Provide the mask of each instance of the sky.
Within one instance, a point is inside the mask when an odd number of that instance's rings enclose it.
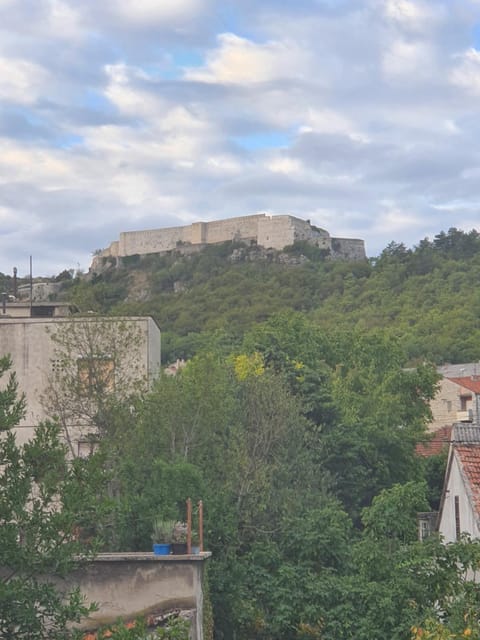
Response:
[[[35,275],[54,275],[65,269],[88,269],[93,251],[108,246],[123,231],[167,227],[257,213],[289,214],[308,219],[334,236],[364,238],[368,256],[377,256],[391,240],[411,246],[453,226],[467,231],[480,225],[480,0],[100,0],[0,0],[0,272],[26,274],[32,254]]]

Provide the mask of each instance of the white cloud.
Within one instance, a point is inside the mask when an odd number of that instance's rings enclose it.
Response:
[[[366,238],[370,253],[379,252],[389,240],[416,242],[426,230],[434,233],[474,217],[478,201],[478,155],[475,143],[479,133],[480,53],[472,46],[479,5],[467,0],[346,0],[341,3],[246,2],[216,3],[209,0],[82,0],[39,0],[24,3],[0,1],[0,220],[0,254],[5,262],[0,271],[9,269],[13,259],[28,242],[43,248],[45,272],[59,271],[89,258],[92,248],[108,244],[121,230],[179,224],[259,211],[286,212],[311,219],[334,234]],[[253,142],[244,149],[234,141],[243,139]],[[12,215],[16,217],[17,233],[10,233]]]
[[[450,73],[450,81],[455,85],[471,93],[476,94],[480,93],[480,51],[471,48],[456,57],[457,64]]]
[[[384,55],[382,65],[384,73],[388,76],[395,78],[401,77],[412,82],[418,82],[424,78],[430,76],[432,73],[435,58],[432,49],[428,43],[417,41],[408,41],[399,39],[391,43]]]
[[[85,34],[85,28],[81,16],[80,11],[75,8],[71,5],[61,0],[49,0],[49,10],[47,17],[45,28],[49,34],[55,34],[55,36],[61,39],[83,38]]]
[[[185,79],[203,82],[247,85],[272,81],[284,78],[292,77],[301,78],[305,73],[309,54],[295,43],[286,41],[280,42],[268,42],[264,44],[259,44],[231,33],[225,33],[218,37],[219,45],[217,49],[208,53],[206,66],[202,68],[190,68],[185,71]]]
[[[368,137],[357,130],[356,126],[351,119],[345,116],[338,111],[326,108],[322,109],[313,108],[309,108],[306,115],[305,122],[299,129],[300,133],[316,132],[319,133],[338,133],[350,137],[355,140],[368,142]]]
[[[0,93],[3,101],[7,100],[23,104],[33,103],[45,90],[50,78],[48,71],[41,66],[28,60],[4,57],[0,57]]]
[[[237,175],[241,173],[244,167],[242,163],[232,154],[217,154],[207,157],[206,164],[207,169],[217,174]]]
[[[131,24],[137,25],[152,26],[162,24],[178,23],[184,21],[189,21],[200,12],[204,4],[201,0],[108,0],[108,6],[111,12]]]
[[[276,157],[271,160],[267,163],[267,168],[274,173],[278,173],[288,175],[300,175],[302,171],[303,167],[302,163],[297,159],[283,156],[281,157]]]
[[[377,214],[373,226],[373,231],[386,237],[391,236],[402,237],[402,234],[407,235],[413,228],[421,229],[424,224],[422,219],[418,215],[405,211],[400,204],[389,200],[384,200],[379,203],[381,208]]]
[[[444,8],[439,2],[437,6],[418,0],[386,0],[384,3],[384,11],[387,18],[398,25],[410,29],[419,31],[430,28],[438,21],[444,18],[445,14]]]

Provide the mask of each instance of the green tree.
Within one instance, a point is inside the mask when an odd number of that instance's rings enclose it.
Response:
[[[60,439],[59,426],[47,421],[37,427],[33,439],[23,446],[17,444],[14,431],[15,426],[24,413],[24,397],[18,397],[18,388],[14,373],[10,373],[5,387],[0,392],[0,636],[6,638],[63,640],[74,635],[69,629],[71,624],[90,612],[78,590],[65,593],[61,579],[93,550],[78,540],[78,522],[87,519],[92,499],[89,469],[93,461],[77,461],[72,465],[66,461],[66,450]],[[1,357],[0,362],[0,377],[7,375],[11,365],[9,357]]]
[[[50,338],[55,346],[53,371],[48,381],[47,389],[41,400],[46,411],[55,416],[61,426],[72,457],[78,455],[73,442],[81,431],[83,437],[102,438],[109,430],[117,441],[124,435],[123,427],[128,423],[130,407],[134,405],[137,395],[147,391],[147,379],[138,376],[138,357],[139,349],[145,339],[135,323],[121,318],[78,318],[56,325],[50,332]]]

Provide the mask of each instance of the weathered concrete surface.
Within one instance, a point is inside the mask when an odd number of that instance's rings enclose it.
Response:
[[[49,383],[58,367],[65,368],[65,364],[57,359],[55,342],[52,338],[55,332],[68,330],[75,331],[75,326],[90,324],[98,327],[98,335],[116,335],[120,326],[129,327],[129,332],[136,336],[135,344],[129,346],[127,351],[118,358],[121,365],[115,372],[115,378],[145,380],[147,384],[151,384],[160,370],[160,329],[150,317],[124,317],[112,318],[99,316],[85,317],[14,317],[0,314],[0,355],[10,354],[12,361],[12,370],[16,372],[20,392],[25,394],[27,404],[25,416],[16,428],[17,441],[21,444],[31,439],[35,428],[41,421],[52,417],[45,409],[44,397],[48,389]],[[78,365],[77,359],[89,356],[88,344],[78,344],[78,349],[72,356],[70,365],[75,371]],[[80,425],[72,425],[72,432],[81,434],[83,427],[90,431],[91,424]],[[7,313],[16,314],[16,304],[7,308]]]
[[[140,615],[159,614],[176,608],[193,610],[192,640],[203,640],[203,583],[205,563],[211,554],[207,552],[196,555],[182,555],[156,556],[151,553],[122,553],[100,554],[90,563],[71,574],[63,585],[66,590],[79,587],[88,603],[96,603],[99,610],[83,621],[81,628],[90,629],[122,619],[131,620]]]

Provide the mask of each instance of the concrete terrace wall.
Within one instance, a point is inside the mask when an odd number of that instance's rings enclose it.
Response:
[[[101,259],[110,257],[114,258],[165,252],[178,248],[183,243],[198,247],[208,244],[214,244],[229,241],[253,241],[263,247],[280,250],[296,241],[306,241],[331,252],[333,258],[356,260],[366,259],[365,249],[363,240],[355,239],[331,238],[327,231],[313,226],[309,222],[289,215],[271,216],[264,214],[253,215],[209,222],[198,222],[188,226],[141,231],[121,232],[119,241],[112,242],[110,246],[95,257],[92,263],[91,270],[101,267]]]
[[[102,625],[114,623],[118,620],[131,621],[138,617],[155,617],[176,609],[187,610],[192,613],[191,640],[203,640],[203,586],[205,563],[211,554],[207,552],[197,555],[171,556],[156,556],[151,553],[136,553],[110,553],[100,554],[92,561],[68,576],[66,580],[59,583],[60,589],[68,591],[78,586],[87,603],[96,603],[99,609],[81,622],[80,628],[87,630],[95,629]]]

